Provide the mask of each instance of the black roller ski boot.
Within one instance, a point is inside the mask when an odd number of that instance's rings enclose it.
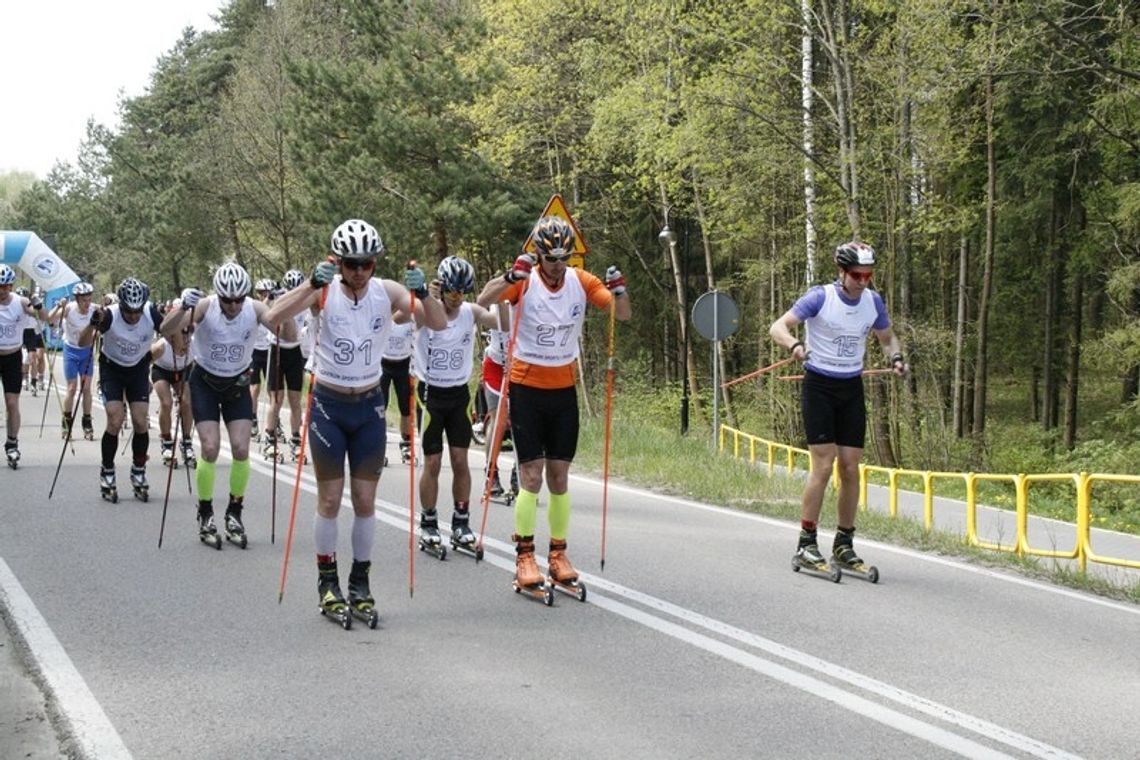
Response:
[[[375,606],[375,601],[371,594],[369,583],[369,574],[371,562],[354,560],[348,579],[348,603],[351,610],[351,614],[367,624],[370,629],[374,629],[378,626],[379,616]]]
[[[251,434],[250,438],[251,442],[260,442],[261,437],[257,418],[252,419]]]
[[[525,593],[533,598],[541,600],[546,606],[552,606],[554,601],[554,592],[553,587],[542,574],[535,559],[535,549],[533,536],[521,536],[516,534],[511,537],[516,543],[516,574],[512,581],[512,588],[517,593]]]
[[[236,497],[231,494],[224,520],[225,538],[243,549],[247,549],[248,541],[241,518],[243,506],[243,497]]]
[[[579,575],[566,555],[567,542],[563,539],[555,539],[551,538],[549,545],[548,563],[550,582],[552,586],[562,592],[575,597],[582,602],[586,602],[587,592],[586,587],[580,580]]]
[[[446,559],[448,549],[443,545],[441,536],[439,532],[437,511],[428,512],[421,512],[420,527],[421,532],[419,543],[420,550],[433,554],[440,560]]]
[[[198,535],[201,542],[218,550],[222,549],[222,541],[217,529],[214,517],[212,502],[208,501],[200,501],[197,514],[198,528]]]
[[[301,437],[299,433],[294,433],[290,440],[291,458],[294,463],[298,462],[301,458]],[[307,464],[307,461],[301,461],[302,465]]]
[[[340,625],[346,630],[352,629],[352,613],[341,592],[339,585],[337,563],[334,557],[333,561],[325,562],[318,561],[318,580],[319,608],[322,615],[327,617]]]
[[[65,411],[62,415],[61,430],[61,438],[65,440],[70,440],[71,438],[73,427],[73,417]]]
[[[190,469],[195,469],[197,462],[194,450],[193,443],[191,438],[183,438],[181,442],[181,452],[184,465]]]
[[[879,581],[879,571],[875,566],[867,565],[856,553],[853,548],[854,528],[848,529],[838,528],[833,544],[832,563],[839,566],[846,572],[863,578],[874,584]]]
[[[37,378],[33,376],[30,379],[30,393],[33,397],[37,396]]]
[[[279,449],[279,442],[278,437],[274,432],[266,431],[262,451],[263,455],[266,460],[272,461],[276,460],[279,464],[284,462],[283,455]]]
[[[136,499],[144,502],[148,501],[149,495],[149,486],[146,477],[146,472],[145,465],[132,465],[130,472],[130,481],[133,493]]]
[[[115,470],[112,468],[102,467],[100,474],[100,490],[102,498],[112,503],[118,503],[118,496]]]
[[[177,458],[175,454],[175,444],[173,439],[164,438],[160,440],[163,466],[167,468],[177,468]]]
[[[469,512],[465,505],[462,509],[457,506],[451,520],[452,532],[450,542],[453,549],[461,553],[475,557],[476,561],[482,561],[484,553],[482,547],[478,546],[475,534],[471,530],[469,524]]]
[[[829,564],[819,551],[816,531],[801,530],[797,550],[792,559],[791,565],[793,571],[807,570],[811,573],[826,577],[837,584],[843,575],[838,565]]]
[[[399,444],[400,455],[402,464],[408,464],[411,460],[411,447],[409,439],[402,439]]]
[[[19,467],[20,454],[17,439],[8,438],[4,445],[5,453],[7,464],[11,469],[15,470]]]
[[[88,441],[94,441],[94,429],[91,415],[84,414],[86,415],[82,415],[82,426],[84,439]]]

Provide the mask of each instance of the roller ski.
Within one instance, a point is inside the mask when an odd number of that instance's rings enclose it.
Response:
[[[149,485],[146,478],[146,473],[145,466],[132,465],[130,472],[130,481],[133,493],[136,499],[147,503],[149,497]]]
[[[840,582],[842,575],[841,569],[836,565],[831,564],[820,554],[815,534],[801,531],[799,547],[792,559],[791,565],[794,572],[805,570],[810,573],[825,577],[836,583]]]
[[[278,447],[279,440],[277,436],[268,432],[265,435],[265,440],[262,451],[264,458],[271,462],[275,460],[280,464],[284,463],[284,456]]]
[[[350,630],[352,626],[352,611],[342,595],[339,584],[336,560],[332,562],[318,562],[319,579],[318,583],[319,607],[322,616],[325,616],[345,629]]]
[[[402,440],[399,444],[400,456],[402,464],[409,464],[411,461],[411,451],[410,442],[406,440]]]
[[[447,548],[443,544],[438,528],[438,515],[434,511],[430,513],[422,512],[420,522],[420,532],[419,546],[420,550],[432,554],[442,561],[447,558]]]
[[[252,420],[251,430],[250,441],[256,443],[260,443],[261,439],[261,434],[259,428],[258,421],[256,418]]]
[[[290,451],[291,461],[295,463],[299,462],[303,465],[307,464],[307,457],[304,457],[305,461],[299,461],[302,459],[301,450],[301,438],[299,434],[293,434],[290,443]]]
[[[20,457],[20,453],[17,442],[12,439],[8,439],[4,446],[7,465],[14,470],[18,469]]]
[[[82,420],[83,438],[88,441],[93,441],[95,438],[93,425],[91,415],[83,415]]]
[[[69,414],[65,413],[62,415],[61,428],[61,438],[64,440],[71,440],[73,425],[73,419]]]
[[[241,516],[243,504],[242,498],[231,497],[224,518],[224,528],[226,540],[238,546],[242,549],[247,549],[248,542]]]
[[[516,573],[512,583],[513,590],[518,594],[524,593],[532,598],[540,600],[547,606],[552,606],[554,601],[554,592],[553,587],[539,570],[534,555],[534,545],[533,536],[520,536],[516,534],[512,537],[516,544]]]
[[[183,463],[188,469],[195,469],[197,462],[193,446],[192,440],[188,438],[184,438],[181,443],[181,451]]]
[[[567,557],[565,552],[567,544],[565,540],[551,539],[549,547],[548,565],[549,573],[549,583],[553,588],[576,598],[581,602],[585,602],[587,597],[587,588],[580,580],[579,575]]]
[[[118,502],[118,496],[115,472],[113,468],[101,468],[100,477],[100,492],[103,499],[114,504]]]
[[[198,513],[198,525],[200,542],[215,549],[220,551],[222,547],[222,541],[219,535],[212,510],[212,506],[207,503],[200,503]]]
[[[469,513],[465,511],[461,513],[457,511],[453,514],[452,521],[451,547],[456,551],[473,557],[478,561],[482,561],[484,553],[483,548],[477,545],[476,536],[471,530],[469,524]]]
[[[173,439],[161,439],[161,452],[162,462],[164,467],[177,469],[178,464],[175,452],[175,445]]]
[[[377,628],[379,621],[379,614],[375,607],[375,601],[371,595],[368,578],[371,561],[354,561],[348,579],[348,604],[352,615],[366,624],[371,629]]]
[[[865,563],[856,553],[853,548],[853,530],[849,532],[841,529],[837,533],[833,547],[832,558],[832,564],[841,568],[845,572],[865,579],[875,585],[879,579],[879,572],[876,567]]]

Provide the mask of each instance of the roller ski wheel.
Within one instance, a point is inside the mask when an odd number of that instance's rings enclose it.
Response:
[[[335,582],[331,585],[326,585],[322,582],[323,589],[319,607],[321,615],[338,624],[346,631],[351,629],[353,616],[352,609],[345,600]]]
[[[238,546],[243,550],[247,548],[248,544],[248,539],[242,524],[235,514],[230,513],[225,516],[225,536],[226,540]]]
[[[433,511],[431,518],[421,513],[419,546],[420,550],[436,556],[441,562],[447,558],[447,547],[443,543],[438,528],[438,519]]]
[[[475,543],[464,543],[458,542],[455,538],[451,538],[451,546],[454,552],[471,556],[475,558],[477,562],[482,560],[484,556],[484,549]]]
[[[552,576],[548,576],[548,585],[552,588],[577,599],[579,602],[585,602],[587,598],[587,589],[584,583],[579,579],[568,582],[563,582],[559,581]]]
[[[840,545],[833,552],[832,563],[841,568],[848,574],[862,578],[873,584],[877,584],[879,580],[879,571],[875,566],[869,565],[859,558],[850,545],[844,546]]]
[[[483,548],[477,545],[477,541],[469,526],[468,518],[452,517],[452,533],[450,539],[451,546],[454,551],[474,557],[478,562],[483,559]]]
[[[205,514],[199,513],[198,517],[199,527],[199,538],[202,543],[219,551],[222,549],[222,540],[218,533],[213,514]]]
[[[379,622],[379,615],[373,604],[362,602],[350,604],[349,609],[352,616],[364,623],[371,629],[375,630],[378,626]]]
[[[810,561],[802,557],[798,553],[792,557],[791,565],[793,572],[798,572],[805,569],[809,574],[813,574],[825,577],[835,583],[839,583],[842,577],[842,571],[838,566],[832,565],[825,560],[817,562]]]
[[[421,537],[419,541],[419,549],[438,558],[441,561],[446,560],[448,553],[447,547],[443,545],[441,540],[437,538],[434,542]]]
[[[548,607],[552,607],[554,603],[554,591],[552,586],[547,582],[531,585],[524,585],[519,583],[517,579],[512,579],[512,587],[516,594],[524,594],[532,598],[540,600]]]

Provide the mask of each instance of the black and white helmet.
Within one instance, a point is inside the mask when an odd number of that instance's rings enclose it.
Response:
[[[283,276],[282,285],[287,290],[291,290],[296,288],[303,284],[307,279],[304,273],[297,269],[290,269]]]
[[[117,291],[117,300],[123,308],[135,311],[141,310],[149,300],[150,291],[148,286],[135,278],[131,277],[122,281]]]
[[[377,231],[371,224],[359,219],[351,219],[344,222],[336,228],[332,235],[331,242],[331,251],[341,258],[366,258],[376,256],[384,252],[384,246]]]
[[[267,278],[263,278],[257,281],[255,289],[260,292],[271,292],[276,289],[276,283],[272,280]]]
[[[15,282],[16,276],[15,271],[9,266],[0,264],[0,285],[11,285]]]
[[[872,267],[876,265],[875,253],[872,247],[866,244],[852,241],[839,245],[836,249],[834,257],[837,265],[845,270],[858,266],[865,266]]]
[[[213,279],[213,287],[218,296],[225,298],[234,299],[245,297],[250,293],[252,285],[248,272],[240,265],[234,262],[227,262],[216,270]]]
[[[78,282],[73,288],[73,294],[77,296],[84,295],[93,295],[93,286],[87,282]]]
[[[474,291],[474,270],[470,262],[453,255],[445,258],[440,262],[437,271],[437,276],[441,283],[444,291],[457,291],[461,293],[470,293]]]

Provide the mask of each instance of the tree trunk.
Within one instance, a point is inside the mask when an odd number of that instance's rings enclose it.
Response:
[[[707,282],[709,291],[716,288],[716,283],[711,244],[707,231],[706,220],[702,199],[699,176],[696,169],[691,170],[694,206],[701,231],[701,239],[704,255]],[[738,427],[729,389],[724,387],[712,390],[721,394],[728,423],[731,427]],[[727,370],[725,352],[721,350],[717,352],[719,359],[719,374],[722,384],[729,376]]]
[[[983,255],[983,272],[977,324],[977,340],[972,419],[973,431],[979,445],[984,435],[986,418],[986,404],[988,373],[988,318],[994,265],[996,184],[995,130],[994,119],[995,104],[993,67],[996,55],[997,33],[996,19],[991,19],[989,57],[985,83],[986,154],[987,172],[985,218],[985,245]],[[991,15],[996,8],[997,0],[990,0]]]
[[[960,239],[957,291],[958,291],[955,339],[955,349],[953,375],[953,427],[956,437],[961,438],[965,435],[967,430],[965,409],[967,400],[965,362],[965,342],[967,318],[968,260],[968,238],[963,234]]]
[[[1123,378],[1121,404],[1131,404],[1140,394],[1140,365],[1134,365],[1126,370]],[[1133,320],[1140,314],[1140,287],[1132,291],[1126,314],[1128,319]]]
[[[1057,423],[1056,415],[1057,381],[1055,350],[1056,346],[1056,333],[1060,272],[1060,266],[1054,244],[1051,247],[1053,254],[1048,260],[1048,270],[1046,274],[1044,328],[1042,361],[1043,383],[1042,409],[1040,417],[1042,429],[1047,431],[1055,427]]]
[[[803,163],[805,218],[805,251],[806,257],[805,284],[808,288],[815,283],[815,261],[817,242],[815,222],[815,191],[814,168],[812,162],[814,146],[813,99],[813,39],[810,20],[811,8],[811,0],[801,0],[802,39],[801,96],[803,131]]]
[[[1075,445],[1077,433],[1078,393],[1079,386],[1084,279],[1080,270],[1075,270],[1072,275],[1071,320],[1071,333],[1069,342],[1065,408],[1065,422],[1063,436],[1063,442],[1066,449],[1071,450]]]

